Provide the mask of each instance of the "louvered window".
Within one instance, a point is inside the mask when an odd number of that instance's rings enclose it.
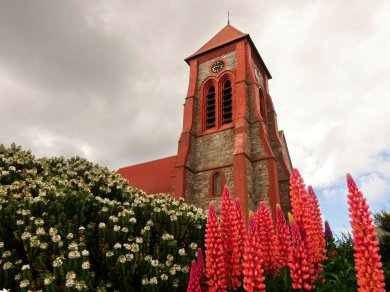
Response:
[[[214,86],[210,86],[210,87],[207,94],[206,101],[206,129],[211,128],[212,128],[215,126],[216,114],[216,105],[215,92],[215,88]]]
[[[223,88],[222,99],[222,124],[226,124],[227,123],[232,122],[232,92],[231,83],[228,79],[224,84]]]

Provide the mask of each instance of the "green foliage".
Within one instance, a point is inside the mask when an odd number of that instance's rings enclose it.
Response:
[[[379,254],[380,252],[382,262],[390,264],[390,212],[388,212],[383,210],[373,215],[374,216],[376,225],[379,229],[377,231],[379,239],[379,245],[380,249]]]
[[[35,159],[31,153],[13,145],[9,149],[0,144],[0,288],[9,288],[13,290],[31,290],[44,289],[48,291],[94,290],[117,289],[129,291],[149,290],[154,291],[165,291],[183,290],[187,283],[190,264],[195,255],[197,247],[202,247],[204,239],[205,214],[202,210],[166,195],[148,196],[144,193],[127,185],[127,181],[114,172],[80,158],[63,159],[63,157]]]

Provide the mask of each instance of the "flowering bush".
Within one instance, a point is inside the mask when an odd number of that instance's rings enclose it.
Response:
[[[143,192],[128,186],[127,181],[114,172],[80,158],[63,159],[63,157],[35,159],[31,153],[13,145],[9,149],[0,144],[0,288],[9,288],[13,290],[94,290],[117,289],[129,291],[148,290],[152,291],[163,290],[170,291],[183,290],[188,281],[191,262],[195,257],[198,247],[202,247],[204,240],[205,212],[191,205],[185,204],[182,200],[178,201],[167,195],[148,196]]]

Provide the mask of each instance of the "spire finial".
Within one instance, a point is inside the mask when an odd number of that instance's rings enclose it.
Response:
[[[229,20],[230,16],[229,11],[227,11],[228,19],[228,26],[230,23],[230,18]]]

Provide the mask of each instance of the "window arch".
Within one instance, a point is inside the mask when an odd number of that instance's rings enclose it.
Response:
[[[206,102],[206,126],[205,128],[207,129],[212,128],[215,126],[216,116],[216,107],[215,88],[212,84],[207,91]]]
[[[223,188],[225,184],[225,180],[226,180],[225,176],[222,170],[218,169],[218,170],[213,171],[210,176],[209,193],[211,198],[212,197],[221,196],[223,192]]]
[[[232,89],[230,80],[226,80],[224,83],[223,88],[221,101],[222,105],[221,104],[222,112],[222,124],[224,124],[232,122]]]

